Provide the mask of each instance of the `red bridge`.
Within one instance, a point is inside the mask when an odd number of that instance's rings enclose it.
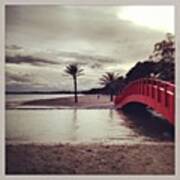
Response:
[[[126,105],[130,103],[136,102],[144,104],[152,108],[156,111],[163,115],[168,121],[170,124],[174,125],[175,121],[175,85],[171,83],[165,81],[149,78],[142,78],[144,79],[139,79],[132,82],[126,87],[124,88],[120,94],[120,95],[116,96],[115,100],[115,104],[116,108],[121,108]]]

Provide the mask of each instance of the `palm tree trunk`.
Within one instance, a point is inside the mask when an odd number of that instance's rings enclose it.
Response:
[[[75,76],[73,77],[74,87],[74,98],[76,104],[78,102],[77,89],[77,77]]]

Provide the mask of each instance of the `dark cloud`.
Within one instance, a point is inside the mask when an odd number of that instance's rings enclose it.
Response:
[[[22,50],[23,48],[23,47],[16,45],[12,44],[14,45],[7,45],[6,48],[8,50]]]
[[[57,55],[59,59],[59,63],[64,65],[71,64],[75,63],[80,65],[83,66],[88,66],[88,67],[93,69],[104,68],[102,67],[115,64],[119,61],[120,63],[119,59],[115,59],[111,57],[105,56],[101,56],[94,54],[92,55],[79,53],[77,52],[66,52],[60,51],[62,52],[57,53]]]
[[[117,61],[117,60],[110,57],[100,56],[96,55],[92,56],[94,55],[86,55],[81,53],[73,52],[59,52],[57,55],[60,57],[68,57],[75,58],[79,60],[83,60],[96,61],[102,63],[112,63],[113,61]]]
[[[23,52],[23,54],[19,54],[19,52],[15,52],[7,51],[6,54],[6,63],[11,63],[18,64],[25,63],[33,65],[41,66],[46,65],[64,65],[76,63],[82,66],[87,66],[91,68],[101,68],[105,66],[111,65],[118,62],[120,65],[122,62],[119,57],[117,59],[110,57],[106,56],[102,56],[94,54],[90,55],[90,52],[89,54],[85,54],[77,52],[69,52],[63,51],[47,53],[42,51],[37,54],[32,52],[28,53]]]
[[[42,59],[30,56],[23,56],[19,55],[15,56],[8,56],[7,54],[6,59],[6,63],[11,63],[18,64],[25,63],[33,65],[41,66],[49,64],[59,64],[56,62],[44,59]]]
[[[13,74],[9,72],[7,73],[6,74],[6,82],[9,83],[7,82],[19,83],[17,84],[21,83],[25,83],[30,82],[30,80],[28,76],[29,75],[24,75],[24,76],[16,74]]]

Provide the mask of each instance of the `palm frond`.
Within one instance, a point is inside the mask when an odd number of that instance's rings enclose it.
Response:
[[[68,75],[69,74],[73,76],[79,76],[80,74],[83,70],[84,69],[79,69],[79,68],[77,64],[71,64],[67,66],[66,67],[65,71]]]
[[[102,76],[100,79],[100,84],[103,85],[107,85],[111,83],[117,79],[119,78],[119,74],[116,74],[112,72],[107,72],[103,75]]]

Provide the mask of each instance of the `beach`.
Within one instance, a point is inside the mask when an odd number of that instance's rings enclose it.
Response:
[[[135,143],[108,144],[104,143],[82,143],[76,144],[70,143],[44,144],[38,143],[16,144],[6,144],[6,174],[40,174],[38,175],[53,174],[65,175],[72,174],[84,174],[101,175],[105,174],[120,175],[135,175],[139,174],[144,175],[157,175],[155,174],[163,175],[167,174],[171,175],[175,173],[175,162],[174,141],[162,141],[158,141]],[[79,96],[79,102],[75,105],[73,97],[66,97],[47,99],[41,99],[19,102],[18,106],[23,108],[27,106],[28,108],[32,106],[34,108],[41,106],[48,107],[53,107],[79,109],[83,108],[86,109],[109,109],[114,108],[113,102],[110,103],[109,96],[102,96],[98,99],[96,95],[89,95],[87,96]],[[10,109],[17,103],[7,104]]]
[[[41,174],[43,175],[48,174],[100,174],[113,174],[118,175],[129,174],[147,174],[151,175],[162,174],[170,175],[174,174],[174,147],[173,143],[152,144],[119,145],[114,145],[92,144],[87,145],[83,144],[75,145],[68,144],[50,145],[6,145],[6,174]]]

